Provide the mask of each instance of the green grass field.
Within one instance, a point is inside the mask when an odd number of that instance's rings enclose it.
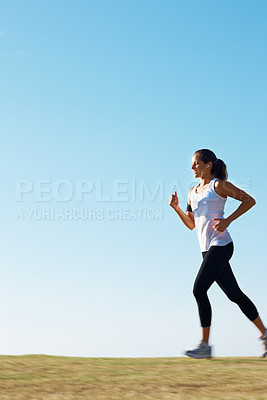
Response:
[[[253,358],[215,358],[211,360],[195,360],[188,358],[83,358],[61,357],[38,355],[29,355],[25,356],[0,356],[0,400],[9,399],[15,400],[26,399],[72,400],[87,399],[94,400],[151,399],[184,399],[236,399],[267,400],[267,359]]]

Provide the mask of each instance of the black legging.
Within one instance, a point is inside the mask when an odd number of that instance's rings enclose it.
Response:
[[[233,242],[231,242],[224,246],[211,246],[209,250],[205,252],[202,252],[203,257],[203,261],[194,284],[193,293],[196,299],[198,306],[200,319],[202,327],[207,327],[211,325],[211,306],[207,294],[207,292],[211,285],[216,281],[220,287],[228,297],[232,301],[237,304],[245,315],[252,321],[258,317],[258,312],[255,306],[252,302],[240,289],[230,266],[229,261],[233,253]]]

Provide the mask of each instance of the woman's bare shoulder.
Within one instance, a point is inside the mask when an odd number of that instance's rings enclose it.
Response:
[[[196,186],[193,186],[193,187],[189,189],[189,196],[193,190]]]
[[[193,187],[189,189],[188,198],[188,202],[190,205],[190,197],[193,190],[196,186]]]
[[[226,180],[217,179],[214,184],[214,186],[216,193],[222,197],[227,197],[226,189],[229,188],[230,182],[229,182]]]

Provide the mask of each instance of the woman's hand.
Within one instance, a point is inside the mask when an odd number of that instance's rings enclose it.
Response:
[[[217,222],[213,225],[213,229],[214,229],[219,232],[222,232],[226,230],[230,223],[230,221],[226,219],[214,218],[213,217],[212,221],[219,221]]]
[[[179,202],[176,190],[174,195],[171,195],[169,202],[169,204],[172,208],[176,209],[178,206]]]

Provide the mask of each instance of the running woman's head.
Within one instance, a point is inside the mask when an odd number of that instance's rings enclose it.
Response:
[[[227,171],[226,165],[221,159],[217,159],[216,155],[211,150],[207,149],[202,149],[196,151],[193,156],[191,169],[192,169],[196,178],[200,177],[201,178],[212,176],[218,178],[222,180],[226,180],[228,176]]]

